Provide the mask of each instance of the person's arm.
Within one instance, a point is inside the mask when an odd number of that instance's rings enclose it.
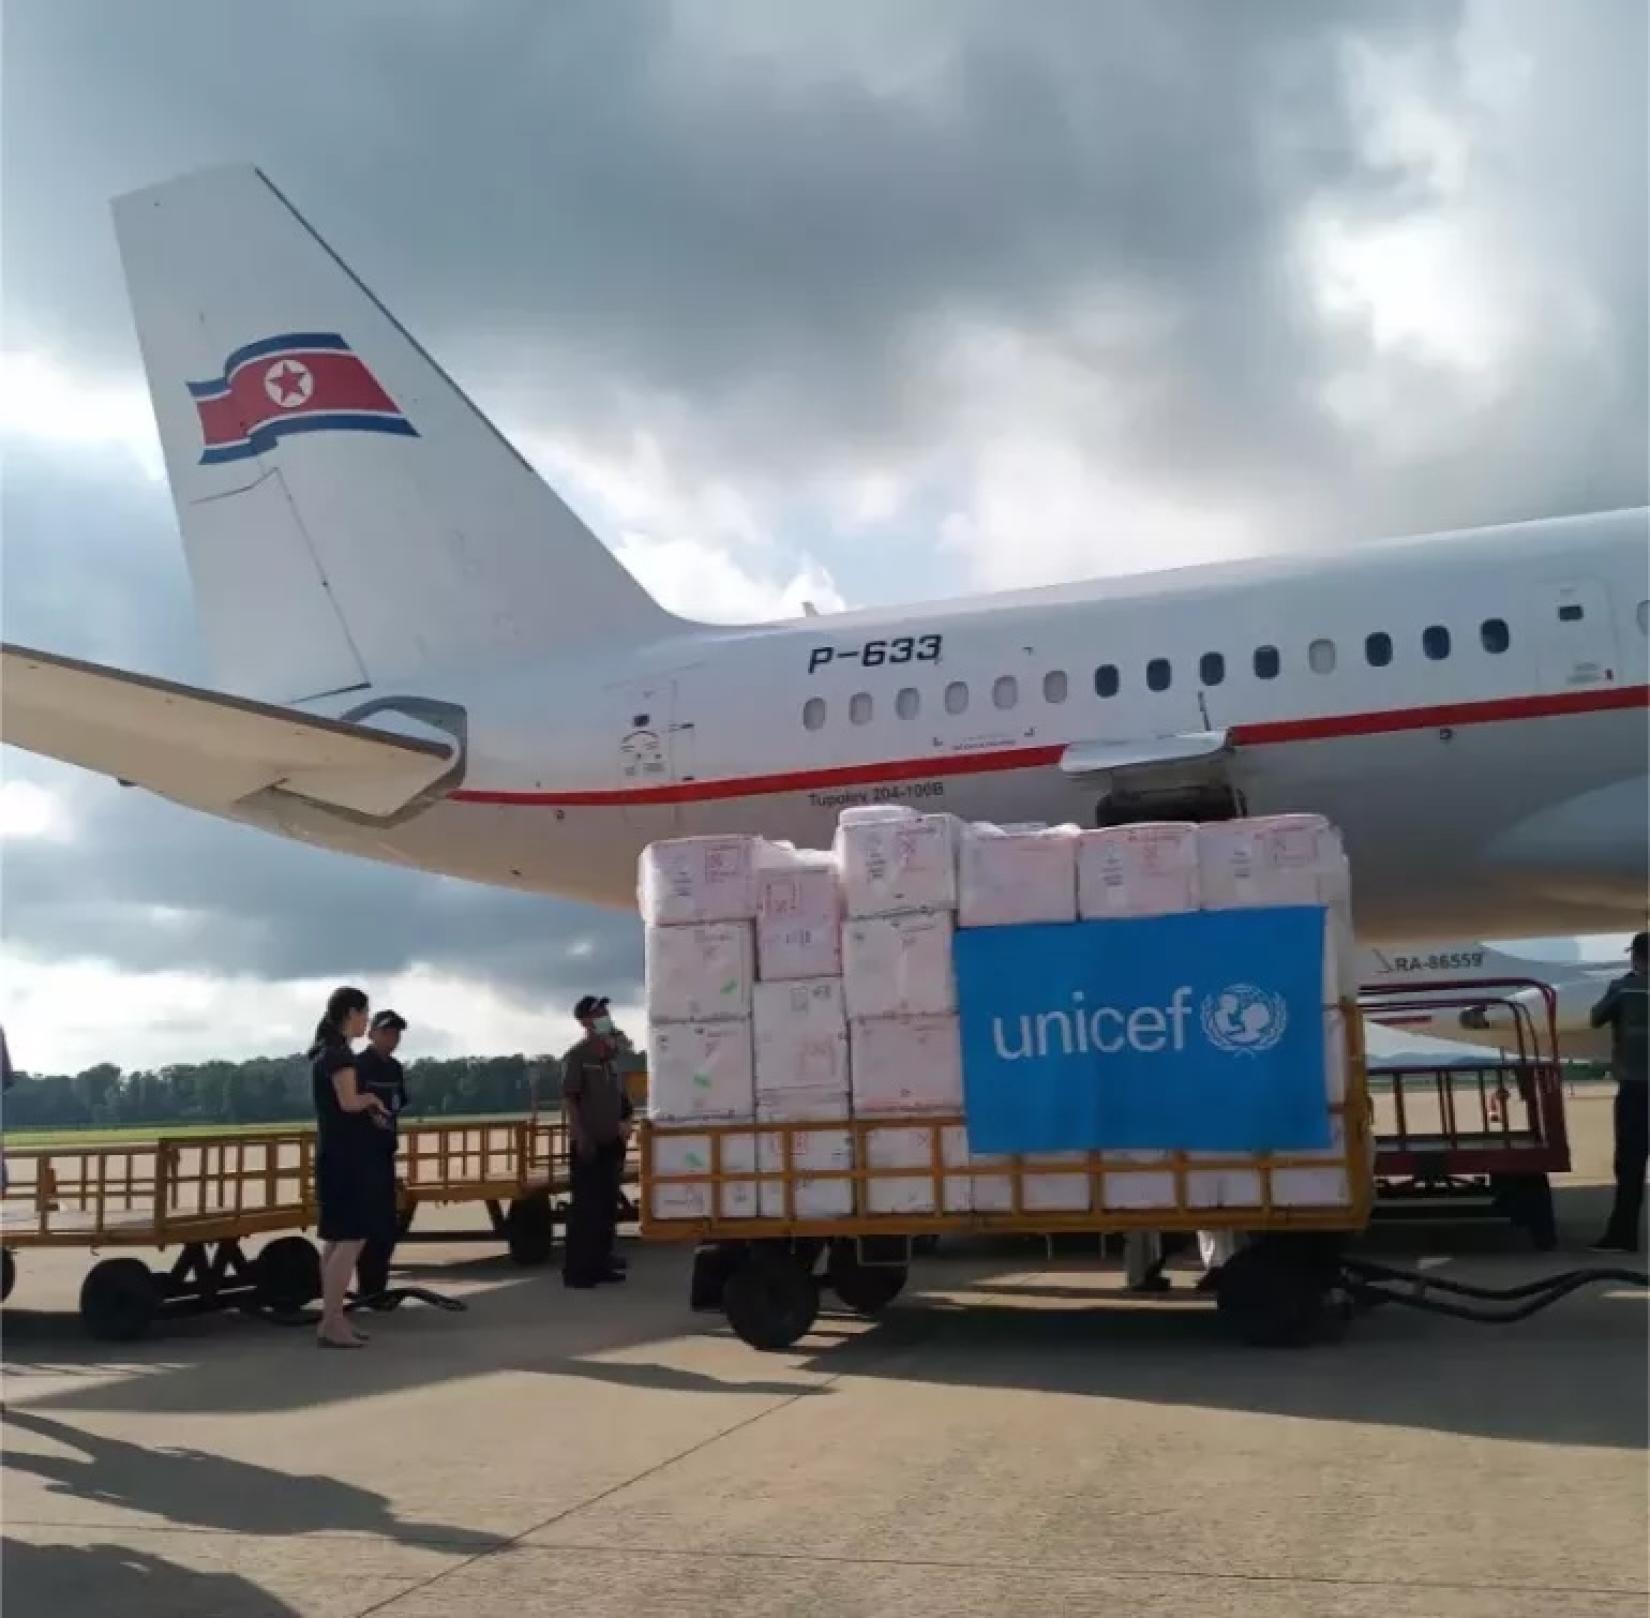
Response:
[[[1620,1001],[1620,980],[1611,983],[1604,995],[1592,1009],[1590,1015],[1590,1025],[1596,1029],[1615,1021]]]
[[[562,1103],[568,1121],[569,1143],[572,1150],[582,1155],[588,1154],[590,1142],[583,1115],[585,1080],[582,1060],[570,1053],[569,1058],[564,1058],[562,1068]]]

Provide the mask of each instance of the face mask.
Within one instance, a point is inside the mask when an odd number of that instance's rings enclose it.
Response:
[[[592,1025],[595,1032],[608,1036],[614,1032],[614,1025],[612,1019],[607,1016],[601,1016],[594,1019]]]

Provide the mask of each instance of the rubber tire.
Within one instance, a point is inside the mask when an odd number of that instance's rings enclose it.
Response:
[[[1216,1286],[1217,1308],[1222,1319],[1245,1342],[1256,1347],[1301,1347],[1317,1339],[1324,1331],[1330,1277],[1306,1254],[1293,1252],[1283,1244],[1264,1242],[1240,1249],[1220,1269]]]
[[[300,1310],[322,1295],[321,1256],[315,1245],[305,1237],[290,1234],[267,1243],[254,1260],[258,1303],[264,1307],[283,1312]]]
[[[125,1342],[139,1340],[147,1331],[162,1301],[160,1282],[143,1262],[134,1258],[110,1258],[96,1264],[85,1279],[80,1294],[81,1318],[90,1335],[99,1340]]]
[[[811,1330],[819,1311],[819,1283],[789,1252],[754,1252],[727,1277],[722,1294],[725,1315],[736,1334],[749,1346],[765,1352],[786,1351]]]
[[[513,1201],[508,1210],[505,1222],[506,1241],[510,1257],[517,1264],[524,1267],[542,1266],[550,1260],[554,1248],[555,1222],[548,1195],[540,1195]]]
[[[856,1313],[872,1319],[898,1296],[906,1284],[909,1272],[906,1266],[870,1265],[862,1264],[853,1241],[832,1243],[826,1268],[826,1281],[839,1300]]]
[[[0,1302],[8,1299],[14,1288],[17,1276],[17,1267],[15,1257],[10,1249],[0,1249]]]

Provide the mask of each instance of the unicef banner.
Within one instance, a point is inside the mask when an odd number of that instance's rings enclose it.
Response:
[[[1324,911],[1292,907],[1214,912],[1087,923],[960,930],[954,941],[962,1028],[967,1128],[970,1149],[983,1152],[1035,1152],[1086,1149],[1178,1149],[1241,1153],[1314,1149],[1333,1144],[1326,1104],[1323,999]]]

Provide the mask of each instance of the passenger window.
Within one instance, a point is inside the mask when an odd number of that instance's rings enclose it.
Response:
[[[1429,627],[1424,631],[1422,639],[1424,653],[1428,659],[1436,661],[1445,659],[1450,655],[1451,645],[1450,633],[1446,627],[1435,625]]]
[[[1510,644],[1510,631],[1506,622],[1498,618],[1493,618],[1482,622],[1480,632],[1482,645],[1486,652],[1497,655],[1507,651]]]
[[[824,698],[812,697],[806,701],[803,710],[803,724],[808,731],[818,731],[825,725],[827,714],[827,706]]]
[[[1223,655],[1217,652],[1208,652],[1201,657],[1199,666],[1200,678],[1205,686],[1218,686],[1224,681],[1225,667]]]
[[[967,711],[969,703],[969,692],[966,682],[957,681],[949,684],[946,688],[944,696],[944,705],[947,712],[953,715],[959,715]]]
[[[1281,656],[1276,646],[1263,646],[1256,649],[1253,660],[1254,673],[1259,679],[1268,680],[1276,678],[1281,670]]]
[[[1584,607],[1578,603],[1569,603],[1559,606],[1558,611],[1558,618],[1565,622],[1574,622],[1581,621],[1584,616]]]
[[[1017,680],[1011,676],[1001,676],[994,683],[992,691],[992,699],[995,707],[1001,710],[1012,709],[1018,702]]]
[[[915,719],[920,711],[920,692],[915,688],[902,688],[897,694],[895,701],[896,714],[902,719]]]
[[[1065,671],[1055,670],[1045,674],[1043,682],[1043,699],[1050,704],[1061,704],[1068,698],[1068,680]]]
[[[861,725],[868,723],[873,715],[873,697],[867,693],[857,693],[851,698],[849,712],[850,723]]]
[[[1386,667],[1391,663],[1393,655],[1393,643],[1390,635],[1384,632],[1375,632],[1368,635],[1365,642],[1366,661],[1373,667]]]
[[[1319,638],[1311,642],[1308,651],[1309,666],[1315,673],[1326,675],[1334,672],[1337,664],[1337,653],[1335,644],[1332,640]]]
[[[1103,698],[1115,697],[1120,689],[1120,676],[1116,665],[1100,665],[1095,671],[1094,684],[1097,695]]]
[[[1147,666],[1146,676],[1148,688],[1156,693],[1169,688],[1172,678],[1171,664],[1168,659],[1158,658],[1150,661]]]

